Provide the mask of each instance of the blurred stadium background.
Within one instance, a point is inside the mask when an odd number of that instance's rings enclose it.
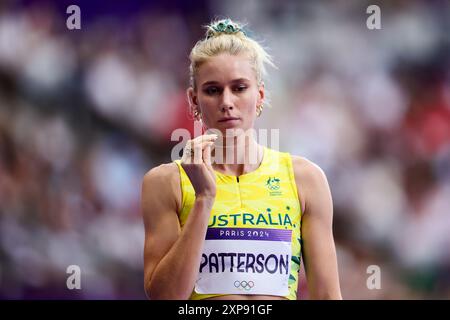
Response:
[[[327,174],[333,194],[335,233],[343,298],[351,299],[450,299],[450,1],[238,1],[74,1],[2,1],[0,5],[0,299],[145,299],[143,287],[143,227],[140,212],[140,187],[144,172],[163,162],[170,162],[171,132],[177,128],[193,129],[185,98],[185,90],[188,84],[188,52],[205,31],[200,27],[215,17],[228,17],[249,23],[251,29],[270,49],[279,70],[270,70],[270,78],[266,85],[271,92],[272,108],[263,111],[257,127],[280,129],[280,150],[303,156],[319,164]],[[366,8],[372,4],[380,5],[382,30],[368,30]],[[81,30],[68,30],[66,8],[73,3],[81,7]],[[66,268],[73,264],[81,267],[81,290],[68,290]],[[381,271],[381,290],[369,290],[366,285],[369,265],[378,265]],[[300,284],[300,299],[308,297],[304,279]]]

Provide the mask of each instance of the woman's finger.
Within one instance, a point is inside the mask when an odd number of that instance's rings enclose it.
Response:
[[[218,136],[215,134],[206,134],[197,137],[191,140],[195,144],[200,142],[209,141],[214,141],[216,140]]]
[[[203,143],[195,143],[193,147],[194,154],[193,155],[193,163],[196,164],[202,164],[203,162]]]
[[[182,162],[187,163],[201,164],[204,160],[203,156],[205,145],[213,145],[214,141],[217,139],[217,135],[206,135],[204,136],[200,136],[194,139],[188,141],[183,151]],[[209,153],[210,154],[211,150]]]
[[[203,150],[203,159],[205,163],[209,166],[211,166],[211,154],[214,143],[215,142],[209,141],[205,143],[205,146]]]

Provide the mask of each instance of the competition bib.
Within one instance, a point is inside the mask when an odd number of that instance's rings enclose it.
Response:
[[[291,240],[292,230],[253,228],[208,228],[199,270],[199,275],[195,287],[195,292],[202,294],[254,294],[284,296],[289,293],[288,283],[290,271],[291,253]]]

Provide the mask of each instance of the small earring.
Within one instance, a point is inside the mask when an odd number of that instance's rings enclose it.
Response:
[[[197,110],[195,110],[194,113],[194,119],[197,119],[195,120],[201,121],[201,113]]]
[[[257,109],[257,116],[259,117],[261,115],[264,105],[262,104],[258,106]]]

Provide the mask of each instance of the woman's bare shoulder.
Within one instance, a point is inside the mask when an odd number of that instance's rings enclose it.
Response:
[[[319,166],[307,158],[299,156],[292,156],[293,169],[300,200],[303,208],[307,210],[311,203],[317,201],[322,201],[320,197],[322,197],[324,193],[327,193],[329,189],[328,181],[324,172]]]
[[[323,170],[316,164],[310,160],[304,157],[300,156],[292,155],[292,159],[293,167],[296,178],[298,177],[303,179],[309,180],[313,179],[314,180],[318,179],[320,180],[324,178],[325,174]]]
[[[155,167],[154,167],[147,172],[144,176],[144,182],[148,181],[149,180],[152,182],[170,181],[179,179],[179,170],[177,164],[173,162],[169,163],[164,163]]]
[[[175,201],[177,209],[181,202],[181,191],[179,170],[177,164],[173,162],[169,163],[165,163],[157,166],[151,169],[144,175],[143,182],[143,186],[144,190],[148,190],[157,191],[152,194],[158,194],[158,197],[166,198],[167,200],[171,199]]]

